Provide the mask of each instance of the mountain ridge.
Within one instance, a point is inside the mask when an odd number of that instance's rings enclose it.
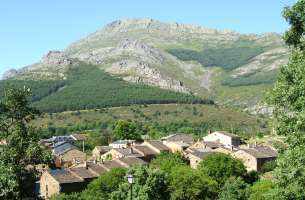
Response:
[[[265,91],[269,88],[277,73],[279,67],[287,62],[288,50],[281,38],[281,34],[275,33],[251,34],[242,34],[234,31],[211,29],[199,26],[174,22],[163,22],[151,19],[127,19],[112,22],[93,33],[73,43],[61,52],[55,51],[49,52],[40,62],[17,71],[11,71],[5,75],[10,79],[59,79],[64,80],[68,71],[80,62],[90,63],[105,71],[126,81],[135,83],[148,85],[185,93],[191,93],[203,97],[213,98],[220,103],[241,106],[248,109],[259,104]]]

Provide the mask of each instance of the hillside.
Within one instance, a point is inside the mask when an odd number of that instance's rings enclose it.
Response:
[[[144,85],[148,85],[187,94],[193,94],[197,96],[214,100],[218,103],[233,105],[252,110],[263,98],[265,93],[275,80],[279,67],[287,62],[288,49],[284,45],[280,34],[273,33],[261,34],[242,34],[231,31],[224,31],[200,27],[192,25],[175,23],[167,23],[149,19],[132,19],[112,22],[103,28],[72,44],[62,52],[52,51],[43,57],[41,61],[18,71],[11,70],[5,74],[5,78],[27,80],[66,80],[71,68],[81,62],[92,64],[114,76],[119,77],[128,82]]]
[[[184,133],[194,133],[197,137],[201,137],[207,133],[209,129],[214,130],[229,130],[246,138],[248,138],[259,133],[267,133],[268,129],[267,120],[253,116],[227,108],[213,105],[193,104],[160,104],[158,105],[138,105],[89,110],[66,112],[51,114],[45,114],[37,119],[34,123],[35,126],[40,127],[45,130],[45,137],[52,135],[69,133],[71,132],[89,130],[100,130],[105,134],[112,130],[114,123],[118,120],[132,120],[137,122],[142,128],[143,134],[148,134],[152,137],[157,137],[156,132],[162,135],[166,135],[177,132]]]
[[[18,87],[23,87],[24,85],[32,89],[33,96],[32,98],[33,106],[37,107],[39,110],[49,112],[57,112],[69,110],[77,110],[129,105],[138,104],[153,104],[176,103],[197,103],[212,104],[212,101],[202,99],[191,95],[158,88],[141,84],[135,84],[127,82],[119,78],[113,77],[107,73],[93,65],[81,63],[81,64],[72,67],[69,71],[65,80],[7,80],[0,82],[0,95],[3,90],[4,85],[9,84]]]

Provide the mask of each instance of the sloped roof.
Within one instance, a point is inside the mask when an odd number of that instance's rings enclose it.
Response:
[[[61,184],[62,183],[71,183],[78,182],[82,182],[84,181],[80,178],[76,176],[68,170],[64,169],[59,169],[61,170],[50,170],[48,171],[51,176],[59,183]]]
[[[157,152],[150,148],[146,146],[142,145],[140,145],[132,147],[137,151],[145,156],[148,155],[156,155],[157,153]]]
[[[108,146],[95,146],[95,150],[96,149],[101,152],[106,152],[112,149],[114,147]]]
[[[150,140],[148,141],[144,141],[149,144],[155,148],[161,151],[169,151],[169,148],[160,141],[156,140]]]
[[[128,156],[138,157],[141,156],[138,152],[136,152],[131,148],[124,148],[126,149],[118,148],[114,148],[112,149],[118,152],[127,157]]]
[[[56,155],[61,155],[70,150],[76,148],[73,145],[67,142],[64,142],[59,144],[53,148],[53,153]]]
[[[109,160],[111,161],[104,161],[100,163],[101,166],[108,170],[115,168],[124,168],[125,166],[114,160]]]
[[[162,138],[162,140],[165,140],[170,142],[181,141],[188,143],[193,143],[194,140],[193,139],[192,135],[188,134],[172,134],[168,136]]]
[[[189,153],[189,154],[201,159],[202,159],[207,156],[215,152],[211,151],[206,151],[202,150],[202,151],[195,150],[195,151]]]
[[[117,140],[111,143],[112,144],[127,144],[135,142],[135,140]]]
[[[71,134],[71,137],[76,140],[78,141],[82,141],[87,140],[87,135],[85,134]]]
[[[101,166],[102,165],[91,163],[86,164],[88,165],[88,168],[95,172],[97,174],[103,174],[103,173],[107,172],[107,170]]]
[[[234,138],[241,138],[239,136],[232,133],[231,133],[224,131],[216,131],[213,133],[218,133]]]
[[[72,171],[71,172],[76,174],[78,176],[84,179],[90,179],[95,178],[98,176],[96,175],[91,172],[85,167],[78,167],[76,168],[72,168],[68,169]]]
[[[127,165],[127,166],[142,165],[147,164],[146,162],[139,158],[133,157],[124,157],[126,158],[122,158],[118,159],[119,161]]]
[[[278,156],[278,154],[275,150],[270,147],[266,146],[259,146],[255,147],[242,149],[240,150],[244,151],[249,154],[255,157],[256,158],[274,158]]]

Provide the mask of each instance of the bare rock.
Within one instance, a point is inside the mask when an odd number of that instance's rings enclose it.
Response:
[[[42,64],[51,65],[64,65],[64,66],[73,64],[73,63],[72,59],[71,59],[62,52],[60,51],[50,51],[45,55],[44,55],[41,61]]]
[[[9,79],[15,77],[18,73],[19,72],[15,69],[11,69],[3,73],[2,77],[0,78],[3,80]]]

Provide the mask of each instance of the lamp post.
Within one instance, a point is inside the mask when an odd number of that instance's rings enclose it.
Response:
[[[130,185],[130,200],[132,200],[132,184],[134,183],[134,179],[133,175],[128,175],[127,178],[128,182]]]

